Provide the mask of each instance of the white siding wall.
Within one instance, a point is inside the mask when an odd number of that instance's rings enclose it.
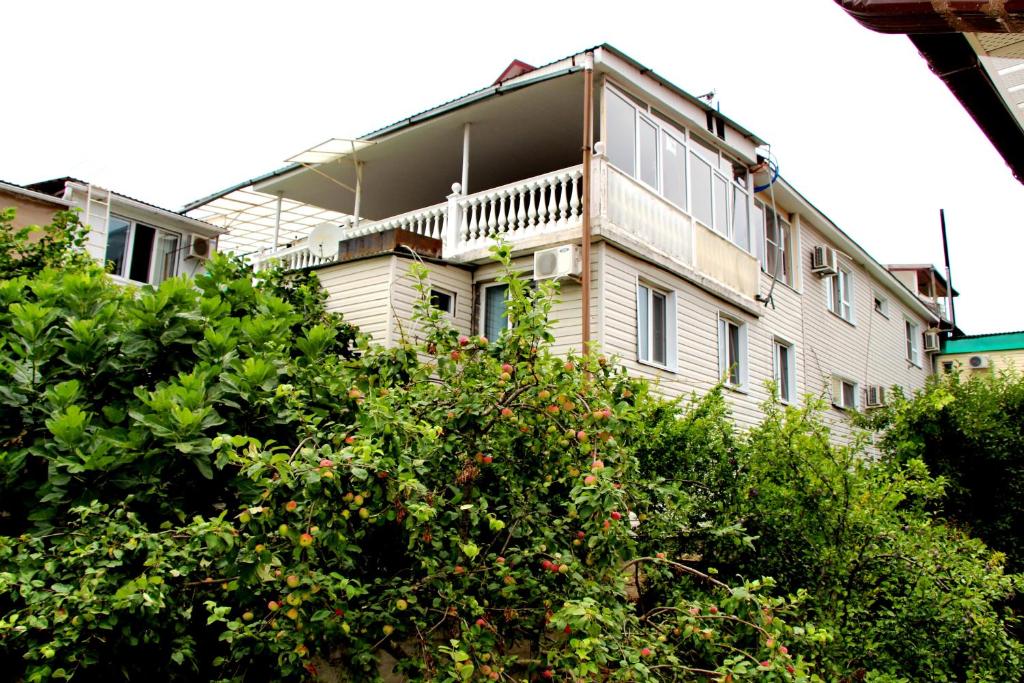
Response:
[[[392,327],[390,340],[393,345],[400,342],[404,333],[406,340],[415,341],[420,335],[420,329],[412,321],[413,307],[419,294],[415,288],[416,283],[410,272],[412,261],[402,258],[393,258],[394,282],[390,298],[393,309],[394,323]],[[426,266],[429,271],[429,283],[433,286],[455,294],[455,309],[452,323],[460,333],[469,334],[473,303],[472,273],[467,269],[447,265],[427,263]]]
[[[355,325],[363,332],[369,334],[377,344],[388,342],[391,322],[391,313],[389,303],[395,257],[389,254],[318,269],[317,273],[323,286],[328,293],[327,310],[341,313],[347,321]]]
[[[669,272],[603,242],[597,251],[601,277],[601,317],[606,321],[601,333],[605,352],[618,356],[631,373],[651,379],[669,396],[706,391],[719,380],[718,319],[721,313],[747,325],[747,383],[743,390],[728,390],[726,394],[738,424],[748,426],[760,420],[760,404],[769,397],[765,382],[773,378],[773,342],[776,337],[795,345],[796,395],[821,395],[830,401],[831,376],[835,373],[857,381],[862,389],[868,384],[899,385],[912,390],[923,385],[930,360],[922,354],[922,368],[906,362],[904,316],[910,314],[893,296],[890,300],[890,313],[887,319],[873,311],[873,290],[884,287],[854,263],[855,326],[830,313],[826,305],[824,282],[814,275],[803,277],[804,293],[777,283],[773,292],[774,307],[760,307],[758,318],[738,309]],[[653,367],[637,361],[636,286],[638,278],[676,294],[678,359],[676,371]],[[805,226],[796,258],[804,260],[811,245],[825,242],[819,233]],[[840,437],[850,431],[842,411],[830,408],[826,415]],[[771,277],[761,274],[761,293],[766,294],[771,286]],[[927,324],[917,318],[922,331]]]

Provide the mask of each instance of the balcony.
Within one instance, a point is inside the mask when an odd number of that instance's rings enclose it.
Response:
[[[488,260],[490,247],[499,238],[511,244],[515,251],[527,252],[551,243],[579,240],[582,234],[582,164],[466,195],[456,183],[446,201],[381,220],[356,223],[349,217],[339,220],[345,240],[397,229],[440,241],[443,259],[469,263]],[[694,278],[710,280],[750,300],[756,295],[759,269],[757,259],[616,167],[599,155],[593,159],[592,232],[617,243],[645,258],[651,258]],[[288,269],[302,269],[336,262],[339,253],[313,253],[304,239],[283,249],[262,252],[252,257],[257,269],[276,259]]]

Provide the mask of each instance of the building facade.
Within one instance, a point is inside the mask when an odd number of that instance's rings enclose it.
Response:
[[[329,294],[328,304],[383,345],[417,334],[410,315],[415,294],[408,271],[414,251],[429,267],[435,304],[447,310],[461,332],[495,337],[506,324],[503,289],[488,249],[498,237],[512,246],[516,269],[536,278],[558,277],[561,294],[552,314],[557,351],[583,350],[583,317],[589,315],[592,344],[671,396],[703,392],[723,380],[737,422],[756,423],[772,382],[782,401],[799,402],[807,394],[825,398],[837,433],[848,430],[847,411],[881,403],[888,387],[920,388],[933,367],[926,334],[939,326],[940,316],[781,177],[757,136],[606,44],[536,69],[521,64],[489,87],[357,139],[328,141],[296,156],[289,166],[190,204],[187,214],[230,229],[222,241],[260,263],[275,258],[292,268],[315,268]],[[590,243],[589,263],[581,263],[582,241]]]

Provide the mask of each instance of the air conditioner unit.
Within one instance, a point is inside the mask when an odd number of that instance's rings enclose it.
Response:
[[[811,270],[820,276],[835,275],[838,271],[838,266],[837,255],[834,249],[826,246],[814,246],[812,254],[812,263]]]
[[[581,247],[573,245],[565,245],[557,247],[538,251],[534,253],[534,263],[533,280],[549,279],[570,276],[581,276],[582,270]]]
[[[980,355],[973,355],[968,358],[968,367],[971,369],[988,369],[990,366],[990,360],[988,356]]]
[[[923,336],[923,348],[925,352],[938,352],[940,349],[940,342],[939,333],[932,331],[926,331]]]
[[[885,387],[880,385],[869,385],[866,390],[865,403],[866,407],[870,408],[875,407],[882,407],[885,403]]]
[[[209,259],[213,254],[214,249],[212,241],[208,238],[197,235],[192,235],[189,242],[188,254],[188,258],[203,260]]]

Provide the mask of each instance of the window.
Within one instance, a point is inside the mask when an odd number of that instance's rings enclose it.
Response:
[[[951,374],[954,369],[954,361],[942,361],[942,369],[944,374]]]
[[[675,343],[675,296],[671,293],[657,289],[640,281],[637,286],[637,315],[638,359],[642,362],[673,368],[676,364]]]
[[[907,360],[915,365],[920,365],[920,351],[921,337],[918,325],[905,318],[906,352]]]
[[[745,165],[730,159],[715,146],[692,136],[662,119],[648,106],[612,88],[606,88],[605,120],[607,129],[606,149],[609,161],[621,171],[642,182],[682,209],[691,211],[696,220],[721,234],[746,251],[751,249],[750,178]]]
[[[454,315],[455,309],[455,294],[441,289],[430,289],[430,306],[450,315]]]
[[[874,292],[873,305],[874,311],[888,318],[889,310],[888,300],[882,295],[876,292]]]
[[[112,264],[111,274],[140,283],[157,284],[176,274],[180,251],[181,238],[179,234],[162,230],[120,217],[112,215],[108,223],[107,242],[105,261]]]
[[[795,367],[794,346],[782,340],[776,339],[773,343],[773,354],[774,376],[779,398],[782,402],[788,403],[793,400],[795,388]]]
[[[858,406],[858,384],[854,381],[839,377],[833,377],[833,405],[838,408],[845,410],[856,410]]]
[[[754,214],[755,220],[760,222],[756,231],[759,238],[763,234],[764,243],[759,255],[763,271],[789,286],[794,286],[792,231],[790,223],[774,211],[772,207],[756,200]]]
[[[853,310],[853,286],[852,273],[840,266],[836,275],[830,276],[826,283],[828,309],[848,322],[854,323]]]
[[[498,339],[501,333],[510,327],[507,312],[507,303],[508,285],[502,283],[485,286],[483,290],[482,303],[483,309],[481,313],[481,324],[483,335],[492,340]]]
[[[731,386],[737,388],[745,387],[747,378],[746,363],[746,325],[736,320],[726,317],[719,317],[719,354],[720,372],[726,383]]]

